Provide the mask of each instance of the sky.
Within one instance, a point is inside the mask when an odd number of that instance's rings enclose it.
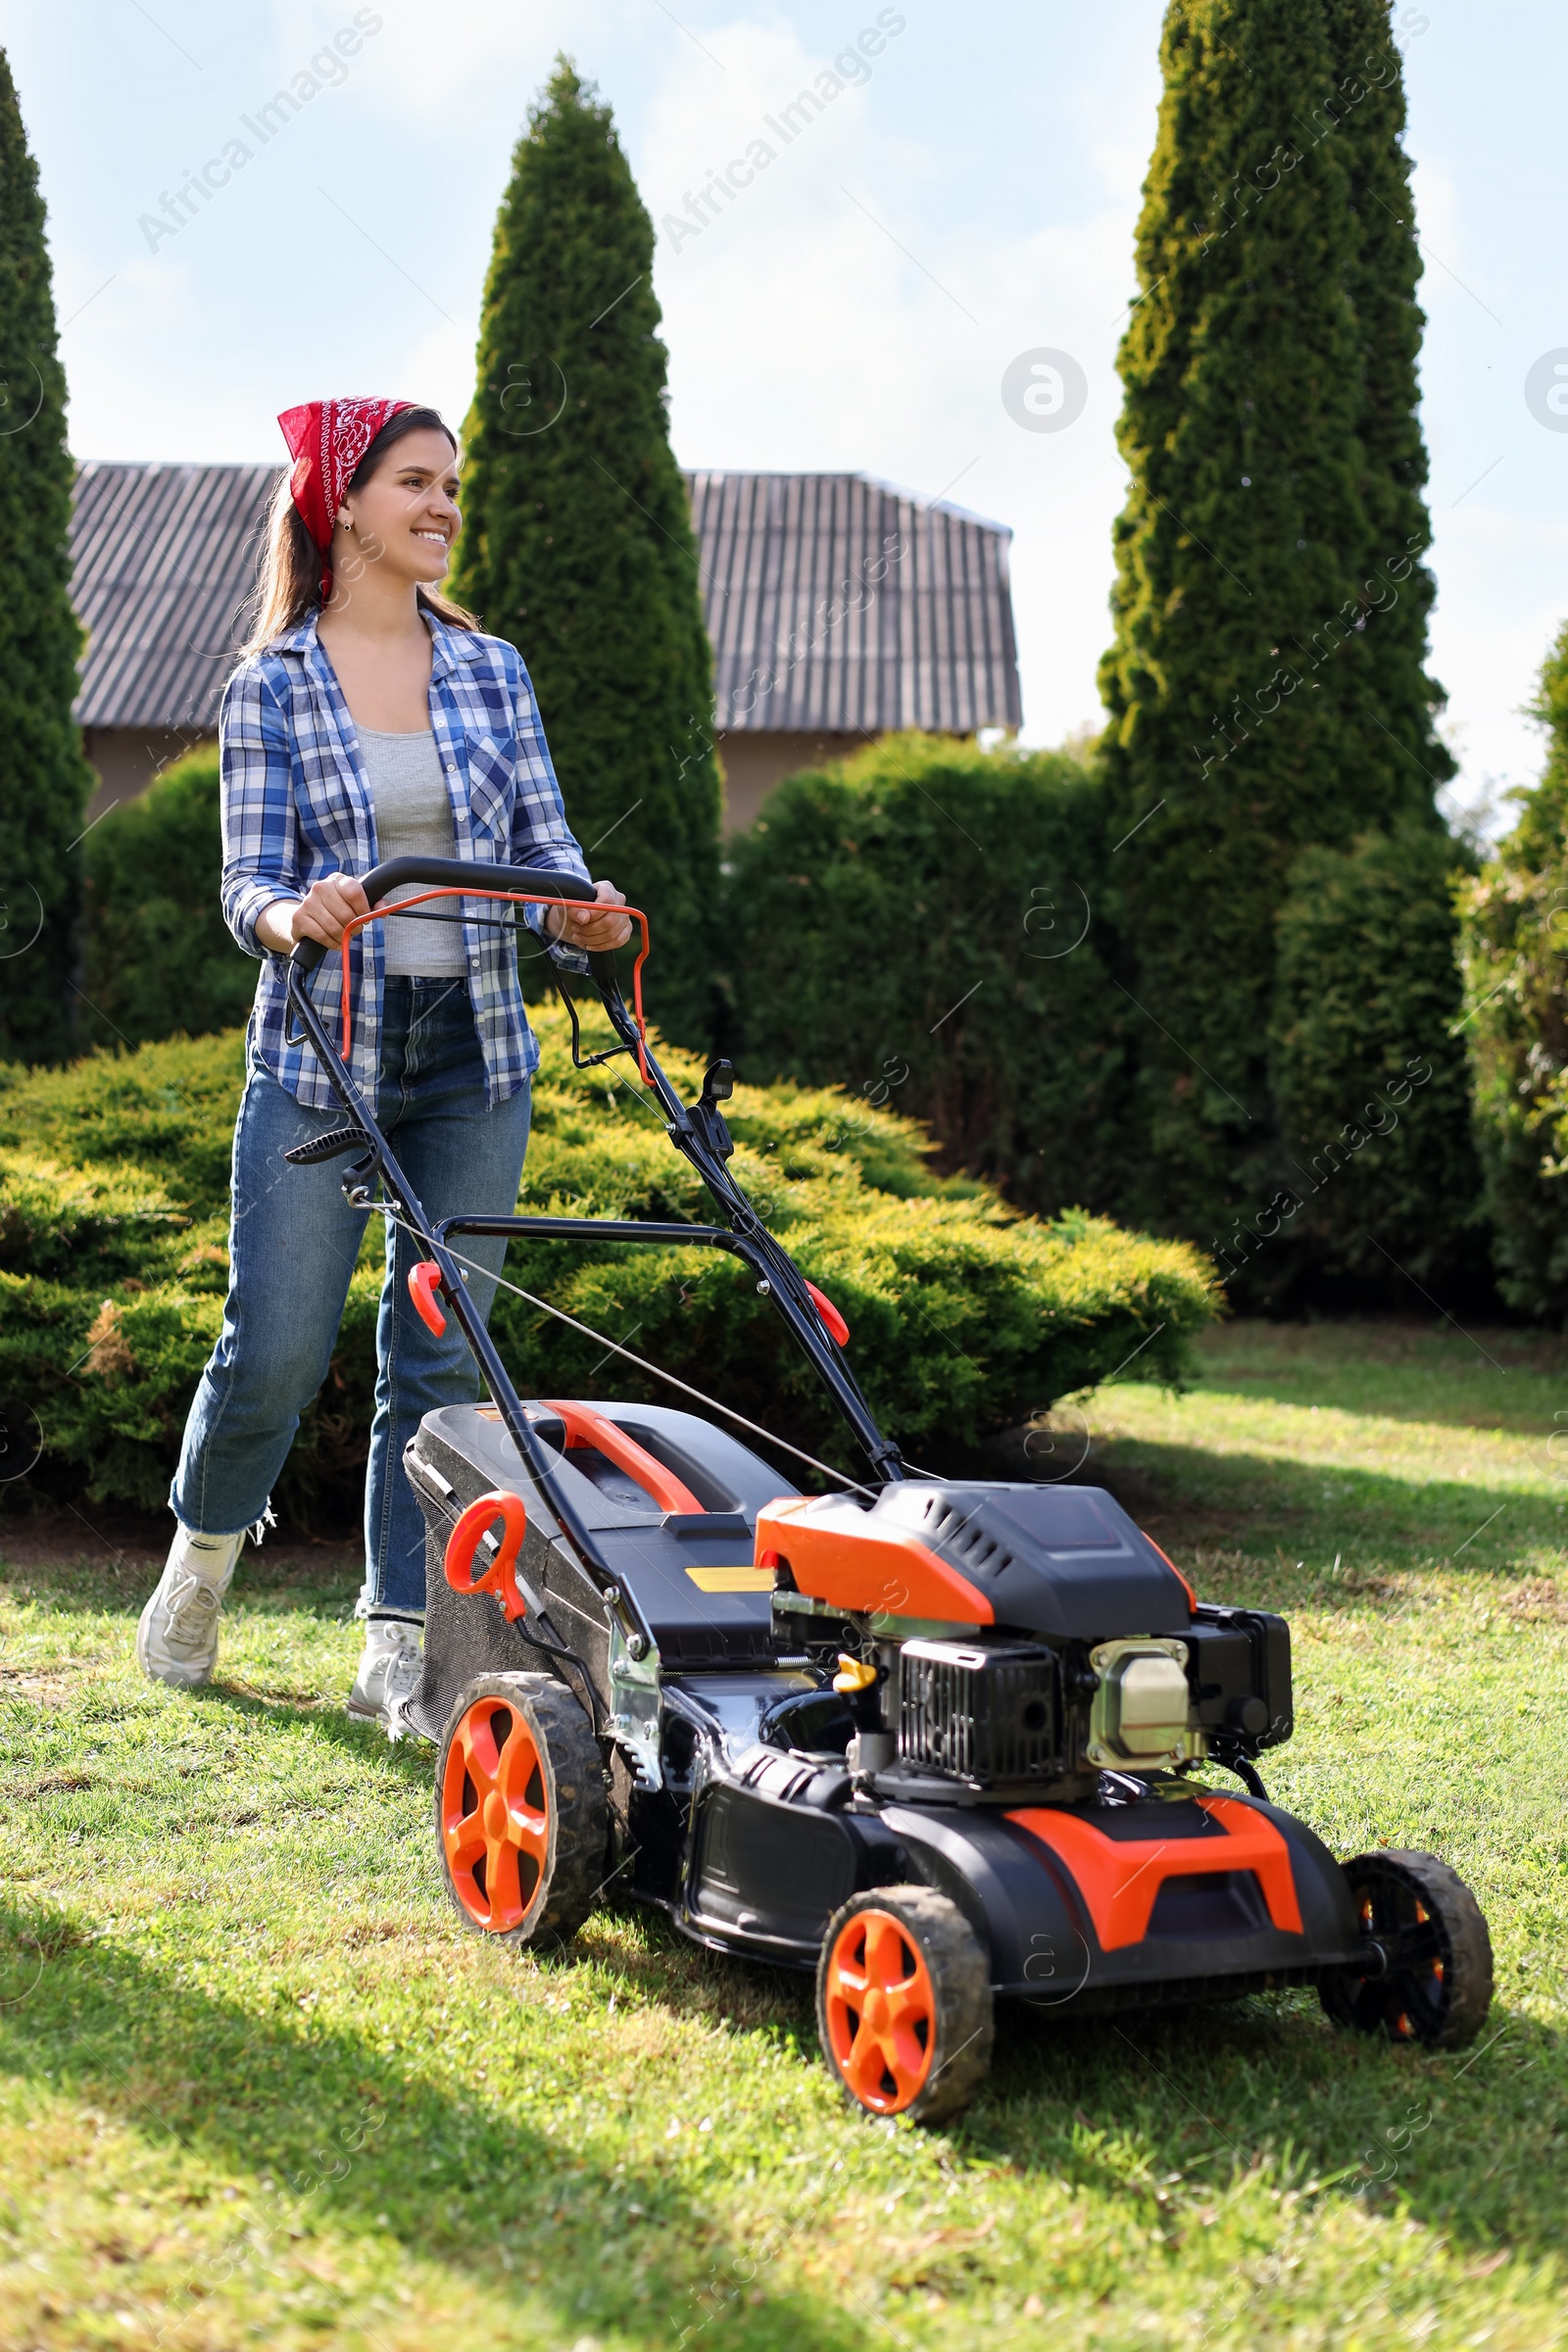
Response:
[[[671,429],[679,462],[693,467],[860,471],[1009,525],[1026,741],[1050,745],[1100,720],[1095,668],[1109,635],[1110,529],[1126,480],[1114,447],[1115,348],[1134,282],[1131,240],[1157,110],[1159,0],[799,0],[779,7],[708,0],[7,0],[0,21],[47,204],[74,452],[84,458],[256,461],[282,457],[276,412],[325,393],[373,392],[431,401],[460,422],[470,396],[477,314],[496,210],[529,103],[564,50],[607,99],[659,234],[654,274],[670,357]],[[1568,13],[1559,0],[1395,0],[1395,29],[1405,63],[1428,328],[1422,374],[1438,584],[1431,665],[1450,696],[1445,730],[1462,765],[1454,806],[1495,832],[1514,788],[1540,772],[1541,736],[1519,711],[1568,605],[1568,394],[1553,408],[1558,359],[1568,385],[1568,251],[1562,191],[1560,94],[1568,79]],[[761,136],[776,154],[698,234],[677,224],[689,197]],[[1014,388],[1041,350],[1065,355],[1071,422],[1041,431]],[[763,125],[839,58],[843,91],[786,144]],[[165,201],[204,171],[212,193],[172,229]],[[299,75],[315,87],[288,120],[259,113]]]

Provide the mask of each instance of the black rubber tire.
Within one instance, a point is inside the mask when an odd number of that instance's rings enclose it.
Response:
[[[1390,1964],[1376,1974],[1362,1973],[1352,1965],[1324,1978],[1319,1987],[1322,2005],[1332,2021],[1350,2030],[1435,2049],[1459,2049],[1473,2042],[1487,2018],[1493,1993],[1494,1968],[1488,1924],[1473,1892],[1457,1874],[1435,1856],[1416,1851],[1383,1849],[1355,1857],[1343,1866],[1364,1935],[1390,1951]]]
[[[517,1948],[564,1949],[594,1908],[603,1881],[609,1825],[602,1754],[580,1703],[562,1684],[545,1674],[494,1673],[478,1677],[463,1690],[452,1710],[439,1744],[435,1778],[435,1829],[448,1896],[467,1927]],[[501,1813],[511,1831],[525,1819],[528,1836],[487,1836],[481,1817],[488,1797],[474,1771],[484,1760],[474,1750],[486,1734],[502,1770],[487,1785],[504,1797]],[[511,1785],[514,1806],[508,1813],[500,1780]],[[507,1884],[488,1886],[491,1870]],[[510,1865],[502,1848],[510,1848],[517,1860]]]
[[[923,1885],[896,1885],[854,1895],[830,1920],[818,1961],[816,2000],[818,2031],[826,2062],[849,2101],[870,2114],[905,2114],[921,2125],[947,2120],[966,2107],[990,2070],[994,2041],[994,2014],[988,1958],[966,1917],[951,1899]],[[846,1997],[842,1969],[857,1947],[858,1922],[870,1913],[892,1923],[902,1943],[900,1984],[927,2013],[912,2020],[900,2072],[887,2055],[887,2035]],[[884,1954],[894,1948],[885,1929],[879,1945]]]

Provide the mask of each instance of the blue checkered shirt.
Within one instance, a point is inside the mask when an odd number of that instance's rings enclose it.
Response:
[[[335,872],[361,876],[378,861],[373,807],[356,731],[313,615],[237,667],[227,683],[220,715],[224,918],[245,953],[264,958],[249,1030],[251,1051],[289,1093],[310,1108],[332,1109],[337,1102],[310,1047],[286,1042],[285,962],[260,946],[254,927],[265,906],[279,900],[299,901],[315,881]],[[526,670],[516,650],[506,641],[451,626],[426,615],[434,647],[428,711],[451,801],[457,856],[478,867],[534,865],[588,874],[583,856],[569,828]],[[492,1107],[516,1093],[539,1064],[518,983],[514,938],[468,919],[464,926],[467,978]],[[372,1110],[376,1097],[385,926],[377,921],[357,934],[351,948],[352,1075]],[[341,957],[331,951],[309,983],[313,1000],[336,1041]],[[505,913],[497,903],[463,901],[467,917]],[[552,949],[556,960],[575,970],[586,966],[572,950]],[[541,935],[546,910],[529,907],[527,921]],[[433,905],[432,911],[458,911],[453,901]]]

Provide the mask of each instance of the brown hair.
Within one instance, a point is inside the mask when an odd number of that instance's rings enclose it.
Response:
[[[321,606],[320,581],[322,558],[293,501],[286,469],[280,476],[272,497],[253,600],[256,618],[250,634],[240,650],[241,660],[256,655]],[[416,407],[397,413],[374,438],[347,487],[351,491],[366,484],[394,444],[413,431],[432,428],[444,434],[457,454],[458,439],[435,409]],[[451,626],[478,630],[478,618],[436,589],[421,587],[417,591],[417,605]]]

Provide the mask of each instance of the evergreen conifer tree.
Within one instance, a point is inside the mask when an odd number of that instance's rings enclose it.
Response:
[[[1418,413],[1418,365],[1425,318],[1415,295],[1422,270],[1403,136],[1406,117],[1400,57],[1390,34],[1390,0],[1323,0],[1336,82],[1326,115],[1335,124],[1332,135],[1346,174],[1351,241],[1345,281],[1353,314],[1358,358],[1360,492],[1369,530],[1362,578],[1368,583],[1364,658],[1346,669],[1376,748],[1410,780],[1412,807],[1430,826],[1437,818],[1419,781],[1438,787],[1455,773],[1455,763],[1433,723],[1445,697],[1425,672],[1428,620],[1436,586],[1422,556],[1431,541],[1430,521],[1423,493],[1429,467]],[[1407,557],[1413,564],[1396,591],[1387,566]]]
[[[1335,681],[1372,752],[1409,791],[1409,806],[1393,834],[1366,831],[1348,852],[1315,846],[1298,861],[1279,919],[1273,1084],[1285,1177],[1299,1204],[1293,1226],[1297,1283],[1348,1274],[1357,1291],[1409,1299],[1393,1262],[1420,1283],[1473,1290],[1484,1277],[1479,1176],[1470,1131],[1465,1040],[1453,1027],[1460,990],[1453,885],[1468,854],[1447,835],[1432,796],[1455,765],[1434,723],[1444,696],[1424,671],[1434,581],[1423,559],[1430,537],[1417,370],[1424,318],[1415,297],[1422,266],[1413,223],[1400,59],[1391,37],[1388,0],[1323,0],[1336,82],[1313,132],[1334,139],[1347,178],[1351,237],[1346,277],[1358,348],[1360,491],[1369,532],[1362,568],[1365,628]],[[1396,1113],[1376,1090],[1404,1070],[1426,1073]],[[1355,1146],[1354,1167],[1326,1185],[1314,1171],[1347,1142]],[[1242,1286],[1280,1295],[1280,1266],[1272,1259]]]
[[[658,946],[650,1002],[662,1026],[695,1043],[710,1027],[720,791],[712,742],[711,659],[700,606],[698,565],[686,491],[667,440],[665,356],[651,277],[655,232],[615,135],[610,112],[563,58],[514,153],[513,176],[500,211],[482,313],[475,398],[466,430],[465,526],[456,586],[489,629],[517,642],[531,672],[570,820],[597,873],[608,872],[650,916]]]
[[[1126,396],[1118,435],[1132,484],[1115,535],[1114,640],[1101,673],[1111,721],[1104,744],[1120,906],[1146,1017],[1143,1085],[1148,1175],[1126,1205],[1206,1242],[1234,1209],[1261,1205],[1277,1168],[1268,1070],[1276,923],[1295,857],[1312,843],[1338,846],[1430,810],[1430,781],[1365,723],[1366,616],[1409,583],[1415,559],[1391,547],[1369,572],[1379,530],[1368,508],[1359,324],[1348,287],[1366,248],[1356,239],[1335,56],[1322,0],[1171,0],[1161,37],[1165,91],[1137,240],[1138,294],[1119,357]]]
[[[81,880],[80,837],[91,778],[72,716],[79,634],[71,604],[69,538],[73,469],[65,435],[65,380],[58,354],[43,205],[7,59],[0,51],[0,543],[6,555],[0,570],[0,1059],[40,1062],[64,1057],[73,1030],[71,977],[77,949]]]

